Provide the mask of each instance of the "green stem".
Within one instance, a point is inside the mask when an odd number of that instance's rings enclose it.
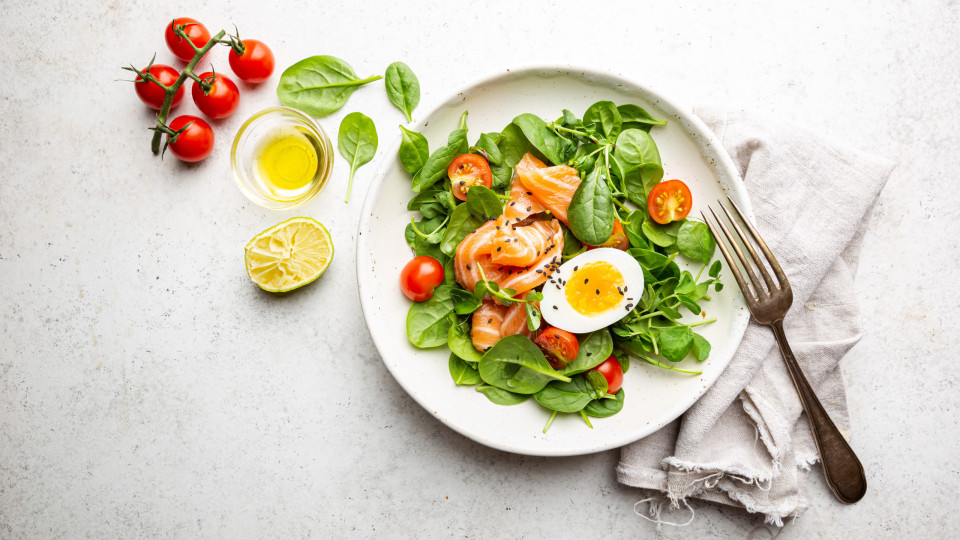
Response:
[[[411,218],[411,226],[415,233],[422,238],[428,239],[441,228],[449,221],[450,217],[448,214],[446,217],[437,228],[433,229],[435,230],[428,234],[422,233],[417,227],[415,222],[415,218]]]
[[[553,411],[547,423],[543,429],[543,432],[545,435],[549,428],[552,424],[557,414],[557,410],[553,410]]]
[[[351,171],[348,182],[348,188],[345,199],[345,204],[348,203],[350,194],[352,189],[352,183],[354,179],[355,172],[356,168],[352,168]]]
[[[555,125],[552,127],[556,130],[565,132],[590,138],[593,142],[599,144],[599,140],[585,132],[580,131],[567,128],[560,125]]]
[[[651,364],[668,370],[695,375],[701,375],[703,371],[694,371],[681,369],[667,364],[664,364],[652,358],[645,356],[641,357],[647,362]]]

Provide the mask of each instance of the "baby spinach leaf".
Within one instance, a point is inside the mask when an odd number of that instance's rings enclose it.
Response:
[[[408,123],[412,120],[411,113],[419,103],[420,97],[420,85],[418,79],[410,67],[402,62],[394,62],[388,66],[385,75],[385,86],[389,100],[405,114]]]
[[[414,302],[409,309],[406,321],[406,328],[409,341],[418,348],[427,348],[439,346],[447,343],[450,328],[452,324],[453,302],[451,296],[452,287],[445,285],[440,285],[435,289],[432,297],[424,302]]]
[[[458,288],[454,288],[451,292],[451,296],[454,302],[454,306],[455,312],[459,315],[467,315],[472,313],[481,307],[482,302],[474,296],[474,294]]]
[[[567,226],[560,224],[564,235],[564,238],[562,256],[566,258],[578,253],[582,248],[582,243],[573,234]]]
[[[354,112],[345,116],[340,125],[338,137],[338,148],[341,155],[349,162],[351,167],[345,203],[349,201],[349,197],[352,189],[352,184],[356,170],[361,166],[367,163],[374,157],[378,144],[377,132],[373,120],[359,112]]]
[[[636,203],[645,202],[650,191],[662,178],[664,173],[659,152],[653,138],[646,132],[636,129],[626,129],[617,137],[614,155],[627,196]]]
[[[466,152],[467,148],[466,135],[467,130],[463,127],[451,133],[448,139],[448,144],[436,150],[427,158],[419,172],[414,176],[412,188],[414,192],[418,193],[431,186],[438,180],[446,175],[447,169],[455,157]]]
[[[696,333],[693,333],[693,345],[691,351],[698,361],[703,361],[708,358],[711,349],[711,345],[708,340]]]
[[[476,387],[477,391],[482,393],[492,402],[498,405],[509,406],[522,403],[529,399],[530,394],[520,394],[511,392],[489,385],[480,385]]]
[[[477,370],[453,353],[449,356],[448,365],[449,371],[456,385],[464,385],[471,386],[480,383],[482,380]]]
[[[704,223],[690,220],[684,220],[678,231],[677,238],[677,246],[681,254],[691,259],[700,261],[707,262],[712,258],[716,246],[715,241],[708,228]]]
[[[588,171],[593,169],[599,154],[598,150],[599,145],[591,142],[580,145],[568,162],[568,165],[582,171]]]
[[[498,147],[503,158],[502,164],[510,168],[512,176],[512,170],[522,158],[527,151],[530,144],[520,127],[513,123],[511,123],[501,132]]]
[[[591,105],[584,114],[582,121],[584,125],[593,124],[598,130],[601,133],[611,140],[615,139],[620,134],[623,120],[619,111],[614,103],[610,101],[600,101]]]
[[[485,353],[478,366],[481,377],[488,384],[511,392],[523,394],[533,394],[544,388],[551,380],[569,381],[569,379],[553,370],[541,351],[530,339],[521,335],[512,335],[503,338]]]
[[[331,56],[321,55],[304,59],[288,67],[281,75],[276,94],[283,105],[295,108],[315,116],[323,116],[339,110],[345,103],[351,94],[360,86],[382,78],[379,74],[365,79],[359,79],[349,64],[341,59]]]
[[[490,189],[481,185],[477,185],[470,188],[467,193],[466,204],[470,212],[476,216],[483,218],[484,221],[498,216],[503,213],[503,207],[501,199]]]
[[[530,113],[525,113],[518,116],[513,120],[513,124],[519,127],[528,141],[550,161],[554,164],[561,164],[565,162],[564,155],[564,148],[561,139],[552,131],[540,117]]]
[[[716,260],[711,266],[708,271],[708,275],[714,279],[718,278],[722,266],[720,260]]]
[[[480,136],[476,145],[475,146],[485,158],[491,166],[503,164],[503,155],[496,143],[496,138],[491,134],[483,133]]]
[[[429,148],[427,139],[420,133],[409,130],[401,125],[402,138],[399,150],[399,158],[403,166],[411,175],[415,175],[423,166],[429,156]]]
[[[428,238],[424,238],[416,233],[413,229],[413,224],[408,224],[405,230],[404,235],[408,244],[414,249],[415,255],[428,255],[442,262],[447,259],[447,255],[442,252],[438,243],[433,240],[438,236],[442,238],[444,230],[439,227],[442,222],[440,218],[423,219],[415,226],[423,233],[428,235]]]
[[[590,389],[593,399],[601,399],[607,395],[608,383],[605,377],[597,371],[588,371],[583,374]]]
[[[659,120],[650,115],[646,110],[639,106],[634,104],[625,104],[617,107],[624,123],[638,123],[652,125],[665,125],[668,123],[664,120]]]
[[[688,326],[680,325],[661,330],[659,336],[659,342],[661,354],[670,361],[675,362],[681,361],[690,351],[693,345],[693,330]]]
[[[482,354],[473,346],[471,338],[467,329],[465,321],[457,321],[452,324],[448,333],[448,346],[451,352],[475,368],[482,358]]]
[[[586,405],[583,410],[586,414],[593,417],[602,418],[613,416],[622,410],[624,399],[624,392],[622,388],[616,393],[614,398],[595,399]]]
[[[612,195],[607,184],[601,177],[600,167],[595,167],[580,184],[572,197],[568,210],[568,219],[570,228],[574,235],[583,242],[590,245],[601,245],[609,239],[613,231],[614,223],[614,205]]]
[[[627,253],[634,257],[640,264],[644,268],[648,270],[656,270],[670,263],[670,258],[660,253],[653,250],[642,248],[628,248]]]
[[[592,389],[583,376],[576,376],[566,382],[554,381],[541,390],[534,394],[534,398],[543,406],[554,411],[569,413],[580,411],[593,399]]]
[[[590,334],[581,341],[578,355],[572,362],[559,371],[561,374],[569,376],[587,371],[597,366],[607,359],[611,354],[613,350],[613,341],[608,329],[600,329]]]
[[[532,332],[537,330],[540,326],[541,322],[541,313],[531,301],[524,304],[527,326],[528,330]]]
[[[493,176],[492,187],[496,190],[505,190],[511,183],[513,177],[514,169],[507,165],[491,165],[491,171]]]
[[[482,225],[484,221],[482,217],[471,214],[470,210],[467,204],[459,204],[451,215],[444,235],[441,241],[440,248],[443,253],[452,256],[460,242],[469,234]]]
[[[676,244],[680,223],[676,221],[666,225],[662,225],[655,222],[647,215],[641,227],[644,236],[652,243],[664,248],[672,246]]]

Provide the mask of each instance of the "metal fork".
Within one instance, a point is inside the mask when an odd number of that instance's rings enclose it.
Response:
[[[809,421],[827,483],[833,493],[841,502],[849,504],[859,501],[866,493],[866,479],[862,465],[854,452],[839,431],[810,386],[789,346],[781,324],[792,303],[793,293],[785,274],[766,244],[733,200],[728,197],[730,203],[756,243],[776,277],[775,283],[749,240],[730,212],[722,202],[717,201],[736,233],[736,239],[713,210],[708,207],[713,217],[749,278],[749,283],[745,280],[734,259],[717,230],[704,213],[700,213],[710,229],[742,292],[750,312],[756,321],[772,329],[789,372]],[[737,240],[747,249],[750,260],[743,253]],[[757,271],[762,277],[762,283],[757,275]]]

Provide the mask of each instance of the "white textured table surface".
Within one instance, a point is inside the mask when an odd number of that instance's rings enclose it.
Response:
[[[418,72],[424,92],[420,113],[475,76],[531,64],[568,63],[628,74],[688,104],[720,104],[791,119],[900,162],[874,213],[858,276],[867,333],[844,361],[854,441],[867,472],[871,490],[861,503],[847,507],[833,501],[816,470],[808,485],[810,509],[781,532],[738,510],[702,504],[688,529],[664,528],[662,537],[958,537],[960,529],[953,517],[960,480],[960,394],[954,340],[960,333],[956,263],[960,258],[960,157],[959,63],[960,7],[954,2],[798,2],[771,12],[767,2],[710,2],[702,8],[631,2],[510,3],[227,2],[199,9],[181,2],[39,2],[4,2],[0,27],[9,49],[0,59],[5,77],[0,94],[0,538],[176,538],[386,536],[530,537],[651,536],[655,528],[631,512],[639,493],[615,483],[617,451],[560,460],[517,456],[482,447],[442,426],[403,392],[379,361],[359,309],[354,264],[355,234],[365,186],[384,153],[360,171],[350,205],[341,202],[348,172],[341,159],[323,196],[296,212],[269,212],[247,202],[232,183],[228,143],[244,117],[276,102],[274,90],[279,71],[304,56],[328,53],[348,60],[362,77],[401,59]],[[174,16],[194,16],[213,30],[232,27],[268,43],[277,54],[278,74],[260,88],[244,87],[239,112],[214,126],[218,137],[213,156],[189,167],[149,153],[151,113],[140,104],[119,66],[145,63],[156,50],[159,62],[174,63],[161,38],[163,25]],[[262,293],[246,279],[241,250],[251,236],[284,218],[302,214],[317,218],[330,228],[337,250],[332,266],[318,283],[285,298]],[[342,111],[320,121],[332,133],[345,113],[360,109],[376,120],[385,148],[402,118],[373,84],[356,92]],[[227,72],[225,47],[211,58]],[[195,110],[188,96],[178,113]]]

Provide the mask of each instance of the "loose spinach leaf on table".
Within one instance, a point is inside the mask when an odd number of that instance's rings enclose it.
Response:
[[[482,380],[477,370],[455,354],[451,353],[448,362],[448,367],[452,378],[457,385],[463,385],[472,386],[480,383]]]
[[[415,175],[423,166],[429,156],[429,147],[427,139],[420,133],[409,130],[401,125],[399,127],[402,133],[402,138],[399,150],[399,158],[403,166],[411,175]]]
[[[527,337],[520,335],[512,335],[503,338],[486,352],[479,364],[480,375],[487,384],[515,393],[526,394],[533,394],[545,387],[552,380],[568,381],[570,379],[554,371],[540,349]]]
[[[378,139],[374,121],[360,112],[353,112],[344,117],[340,125],[338,137],[338,148],[340,153],[350,164],[350,173],[345,201],[348,202],[355,173],[359,167],[369,162],[375,155],[378,144]]]
[[[601,177],[601,169],[598,165],[580,184],[575,191],[568,208],[568,219],[570,228],[574,235],[584,243],[595,246],[602,244],[608,240],[613,231],[615,214],[612,194],[607,184]]]
[[[389,65],[385,74],[385,86],[389,100],[405,114],[408,123],[412,120],[411,114],[419,103],[420,97],[420,85],[418,79],[410,67],[402,62],[395,62]]]
[[[281,75],[276,94],[283,105],[295,108],[315,116],[323,116],[339,110],[345,103],[354,90],[363,85],[382,78],[380,75],[371,76],[364,79],[359,79],[349,64],[341,59],[331,56],[321,55],[304,59],[288,67]]]

